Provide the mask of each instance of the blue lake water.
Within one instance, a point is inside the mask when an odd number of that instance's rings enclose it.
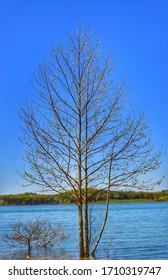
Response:
[[[168,259],[168,202],[160,203],[146,202],[148,203],[124,203],[110,204],[108,222],[104,234],[97,251],[96,256],[99,259],[144,259],[148,260],[157,259]],[[6,244],[3,240],[3,236],[9,228],[9,222],[25,221],[31,218],[40,216],[47,217],[53,224],[61,224],[66,232],[71,235],[69,239],[59,246],[55,245],[51,248],[47,249],[39,249],[33,250],[34,258],[38,255],[45,256],[51,259],[79,259],[78,250],[78,236],[77,213],[77,209],[75,205],[37,205],[33,206],[0,206],[0,259],[24,259],[26,255],[26,250],[22,249],[22,250],[12,248],[8,248]],[[95,220],[93,227],[93,231],[97,234],[101,224],[105,208],[105,204],[96,204],[92,206],[92,216]]]

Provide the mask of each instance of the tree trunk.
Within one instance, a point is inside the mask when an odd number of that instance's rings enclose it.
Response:
[[[89,236],[88,219],[88,181],[87,164],[87,148],[86,146],[85,163],[85,178],[84,195],[84,253],[86,258],[90,257],[89,256]]]
[[[102,223],[102,227],[100,231],[99,236],[98,236],[94,246],[91,253],[94,257],[94,255],[96,250],[100,240],[101,240],[102,235],[104,231],[107,220],[108,215],[109,203],[109,192],[107,193],[106,206],[106,210],[103,225]]]
[[[30,239],[28,239],[28,254],[27,258],[31,258],[31,248]]]
[[[88,218],[88,107],[86,103],[85,118],[85,125],[86,123],[85,132],[85,159],[84,163],[85,177],[84,194],[84,248],[85,258],[88,258],[89,256],[89,235]],[[89,98],[88,95],[88,91],[87,93],[87,103]]]
[[[109,169],[108,182],[107,196],[106,199],[106,209],[105,214],[104,221],[102,225],[102,227],[100,231],[99,236],[98,236],[94,246],[91,253],[94,257],[94,255],[96,250],[100,240],[101,240],[102,235],[104,231],[108,216],[109,206],[109,197],[110,191],[111,175],[112,163],[112,159],[111,157]]]
[[[86,202],[84,204],[84,252],[85,258],[88,258],[89,256],[89,241],[88,234],[89,236],[88,223],[88,208],[87,199]]]
[[[83,221],[82,208],[82,204],[81,204],[79,205],[78,206],[78,216],[79,232],[79,246],[80,258],[83,258],[84,256],[84,247],[83,232]]]

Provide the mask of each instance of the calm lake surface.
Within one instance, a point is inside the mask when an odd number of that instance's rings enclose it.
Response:
[[[144,259],[148,260],[157,259],[168,259],[168,202],[160,203],[147,202],[145,203],[124,203],[110,204],[108,221],[105,232],[98,249],[96,256],[99,259]],[[26,255],[26,250],[23,249],[19,250],[12,248],[8,248],[6,244],[3,240],[3,236],[9,228],[9,223],[13,222],[24,221],[31,218],[40,216],[48,218],[52,223],[61,224],[66,232],[70,234],[70,238],[59,246],[55,245],[51,248],[47,249],[37,249],[33,250],[33,259],[37,256],[46,256],[51,259],[79,259],[78,250],[78,237],[77,214],[77,209],[75,205],[37,205],[35,206],[0,206],[0,259],[24,259]],[[91,206],[92,208],[92,216],[95,220],[93,228],[95,234],[100,227],[105,208],[105,204],[96,204]]]

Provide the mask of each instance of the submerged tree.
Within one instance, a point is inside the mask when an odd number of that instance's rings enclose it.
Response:
[[[89,189],[96,188],[98,192],[102,190],[107,192],[106,211],[104,221],[101,229],[91,253],[94,254],[105,227],[108,214],[109,192],[112,187],[122,187],[151,188],[156,183],[151,180],[147,181],[143,178],[145,174],[159,168],[161,152],[154,153],[151,141],[151,135],[148,125],[149,121],[144,112],[133,112],[128,103],[128,95],[124,88],[124,80],[116,87],[113,82],[112,75],[114,64],[113,55],[101,56],[101,50],[99,41],[94,39],[92,34],[87,27],[78,26],[77,33],[68,36],[68,43],[65,49],[61,43],[51,50],[51,59],[39,65],[38,71],[34,78],[35,98],[31,101],[27,101],[21,109],[20,115],[24,124],[23,128],[24,134],[22,141],[26,147],[25,159],[28,168],[20,174],[30,184],[59,193],[72,189],[72,195],[78,209],[79,241],[80,257],[90,255],[89,240],[88,195]]]
[[[4,240],[9,243],[10,246],[16,246],[18,247],[23,246],[27,246],[27,258],[31,258],[31,248],[34,247],[44,247],[51,246],[54,244],[58,244],[62,242],[64,240],[68,238],[68,235],[63,231],[61,226],[54,226],[45,218],[39,217],[33,220],[29,220],[24,223],[22,222],[14,223],[10,225],[10,232],[8,233],[4,236]]]

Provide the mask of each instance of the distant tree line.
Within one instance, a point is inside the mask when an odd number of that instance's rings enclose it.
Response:
[[[54,194],[50,195],[46,194],[39,194],[27,192],[22,194],[18,194],[0,195],[0,205],[33,205],[56,204],[69,204],[74,203],[73,192],[74,191],[66,191],[66,192],[59,194]],[[117,201],[132,200],[139,201],[137,200],[162,201],[168,201],[168,190],[163,190],[159,192],[127,191],[119,190],[121,191],[111,191],[109,196],[111,201],[113,202]],[[98,202],[102,202],[106,200],[106,192],[104,191],[99,192],[99,191],[93,188],[92,187],[89,191],[88,195],[88,199],[90,203]]]

